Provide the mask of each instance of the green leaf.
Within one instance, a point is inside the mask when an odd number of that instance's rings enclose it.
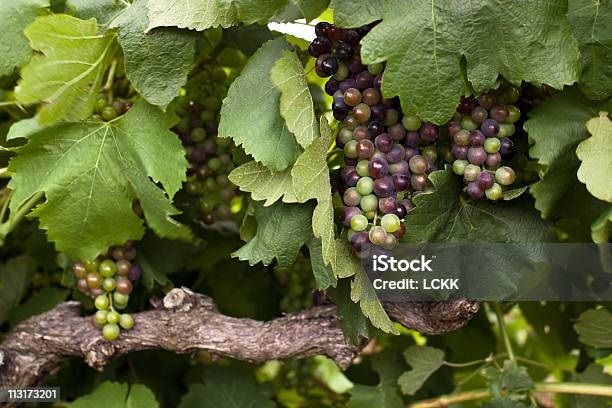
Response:
[[[404,403],[398,392],[397,379],[400,374],[406,369],[397,357],[398,351],[395,347],[387,347],[373,358],[372,367],[378,374],[380,382],[376,385],[364,385],[358,384],[350,391],[351,397],[347,405],[348,408],[400,408],[404,407]]]
[[[329,358],[320,355],[313,357],[314,363],[316,366],[313,373],[314,377],[332,391],[337,394],[343,394],[351,389],[354,385],[344,374],[335,362]]]
[[[336,277],[331,267],[325,264],[322,254],[322,245],[320,239],[313,237],[307,244],[309,251],[313,275],[314,275],[318,289],[323,290],[331,287],[335,287],[337,283]]]
[[[308,21],[313,20],[321,15],[327,8],[331,0],[290,0],[300,11],[302,15]]]
[[[517,1],[501,4],[493,0],[481,0],[468,3],[452,1],[426,2],[414,0],[394,0],[382,2],[383,19],[361,42],[362,58],[366,64],[387,61],[382,88],[385,97],[399,96],[405,112],[414,112],[425,121],[443,124],[452,117],[461,96],[465,92],[460,63],[462,56],[467,59],[467,77],[477,92],[482,92],[492,87],[500,74],[513,83],[523,81],[547,84],[557,89],[577,81],[579,55],[577,43],[565,16],[568,6],[561,0],[543,2]]]
[[[580,162],[575,152],[579,143],[589,137],[585,123],[601,110],[612,108],[612,103],[600,103],[589,101],[575,89],[559,93],[555,92],[550,100],[528,114],[530,118],[523,126],[534,143],[530,150],[530,156],[537,160],[542,169],[541,180],[532,185],[530,192],[536,198],[535,206],[541,213],[543,218],[569,217],[579,219],[582,224],[589,227],[609,205],[592,197],[587,191],[584,185],[578,181],[577,173]]]
[[[414,395],[423,385],[428,378],[444,364],[444,352],[436,348],[423,346],[410,346],[403,354],[407,363],[411,366],[412,370],[405,372],[397,379],[403,393],[407,395]]]
[[[325,118],[321,117],[321,124],[322,134],[315,139],[304,151],[298,158],[293,166],[291,173],[293,180],[293,187],[299,201],[302,202],[311,199],[316,199],[319,201],[325,201],[330,199],[331,195],[331,187],[329,174],[329,170],[327,164],[327,154],[330,144],[330,138],[331,132]]]
[[[11,313],[10,320],[11,326],[15,326],[27,318],[46,312],[65,300],[69,293],[67,289],[61,289],[54,287],[44,287],[22,304],[15,308]]]
[[[612,122],[609,118],[607,112],[601,112],[599,117],[590,119],[586,125],[587,129],[592,136],[579,144],[576,153],[581,162],[577,175],[578,179],[585,184],[592,195],[602,200],[612,202],[612,178],[609,177],[612,172],[612,129]]]
[[[230,86],[227,97],[223,102],[219,132],[219,137],[231,137],[237,145],[242,145],[246,153],[273,171],[280,171],[290,166],[302,151],[295,138],[288,129],[280,113],[280,93],[270,79],[270,72],[277,60],[281,58],[283,50],[288,49],[288,45],[282,37],[267,42],[251,57],[240,75]]]
[[[176,135],[168,130],[177,121],[173,113],[165,113],[141,100],[126,114],[110,122],[63,122],[41,130],[31,136],[27,145],[14,149],[18,155],[12,159],[9,168],[14,174],[9,185],[15,191],[11,203],[11,211],[15,211],[23,203],[38,192],[45,192],[48,199],[31,213],[39,218],[41,228],[47,230],[49,240],[56,243],[56,249],[76,259],[90,259],[105,251],[110,246],[120,244],[130,239],[139,239],[144,231],[142,221],[132,210],[133,200],[138,198],[148,224],[159,236],[187,240],[192,236],[187,228],[170,217],[179,213],[171,204],[170,200],[181,187],[187,165],[182,145]],[[155,186],[157,182],[163,186],[163,190]],[[157,152],[164,152],[162,157]]]
[[[358,302],[363,313],[370,321],[372,325],[387,333],[399,334],[384,309],[376,293],[369,277],[353,255],[353,261],[356,265],[355,270],[356,273],[351,288],[351,298],[353,302]]]
[[[516,365],[516,363],[509,360],[504,360],[502,369],[495,366],[490,366],[485,369],[484,376],[490,380],[490,389],[493,396],[497,398],[501,397],[503,393],[507,392],[510,393],[526,391],[534,388],[534,384],[525,367]]]
[[[86,118],[92,114],[104,74],[117,49],[115,35],[111,33],[99,34],[95,20],[80,20],[69,15],[57,14],[37,18],[24,32],[33,48],[41,53],[34,56],[27,65],[22,68],[21,74],[22,78],[15,90],[16,97],[23,104],[45,102],[38,114],[40,124],[49,124],[62,119],[74,121]]]
[[[333,9],[334,23],[342,27],[357,27],[368,24],[383,18],[382,4],[382,0],[361,0],[357,8],[353,0],[332,0],[331,6]]]
[[[249,242],[239,249],[232,255],[242,260],[247,260],[251,266],[261,262],[265,265],[269,265],[276,258],[280,267],[289,267],[294,263],[299,251],[309,240],[312,234],[311,229],[311,221],[313,206],[309,204],[301,205],[279,203],[266,207],[257,202],[252,202],[255,212],[255,216],[257,223],[257,233]]]
[[[293,189],[293,181],[290,168],[281,171],[275,172],[269,170],[262,164],[256,161],[252,161],[235,168],[229,175],[229,180],[243,191],[251,193],[252,200],[266,200],[263,206],[269,206],[281,198],[284,203],[293,203],[297,202],[297,198]]]
[[[43,128],[38,122],[38,117],[33,117],[31,118],[26,118],[14,123],[10,128],[6,136],[6,140],[8,141],[20,138],[28,139],[30,135],[35,133],[39,131]]]
[[[610,207],[604,212],[595,220],[591,226],[591,235],[593,242],[600,244],[608,243],[610,237],[612,232],[612,206],[608,206]]]
[[[612,376],[604,371],[602,366],[594,364],[590,364],[582,373],[574,373],[575,380],[580,383],[600,384],[605,385],[612,386]],[[606,397],[600,397],[583,395],[579,396],[577,395],[573,397],[574,403],[573,408],[609,408],[609,404]]]
[[[335,234],[334,223],[334,214],[333,203],[330,197],[330,199],[323,201],[319,201],[313,212],[312,223],[314,236],[322,240],[322,256],[326,265],[330,264],[336,276],[341,276],[337,271]]]
[[[193,29],[198,31],[202,31],[212,27],[221,27],[225,28],[237,24],[236,14],[236,10],[231,2],[223,4],[219,1],[215,0],[177,0],[173,1],[163,0],[149,0],[148,4],[149,30],[158,27],[173,27]]]
[[[128,8],[112,22],[111,27],[120,29],[118,39],[124,53],[126,75],[136,90],[151,104],[165,108],[179,93],[181,87],[185,85],[195,54],[195,48],[196,36],[188,31],[171,28],[161,28],[146,32],[148,24],[147,9],[147,0],[136,0],[133,5]]]
[[[578,320],[574,326],[574,328],[579,335],[579,340],[583,343],[596,348],[612,348],[612,313],[606,309],[589,309],[581,314]]]
[[[526,196],[507,202],[490,203],[485,200],[469,200],[462,197],[463,182],[451,171],[441,171],[432,172],[429,177],[436,190],[431,193],[417,195],[413,200],[417,207],[408,213],[406,218],[407,232],[401,241],[413,243],[436,242],[471,242],[475,241],[490,242],[549,242],[554,239],[549,225],[540,219],[539,214],[533,210],[533,203]]]
[[[274,394],[274,389],[267,385],[258,385],[252,373],[244,370],[221,366],[207,369],[203,377],[206,384],[196,383],[190,386],[188,393],[184,395],[178,408],[275,408],[276,404],[271,399]]]
[[[12,1],[4,1],[0,2],[0,14],[3,18],[0,22],[0,31],[2,34],[0,37],[0,55],[2,55],[0,62],[0,76],[8,75],[12,73],[14,69],[19,67],[28,61],[32,52],[27,39],[23,31],[36,17],[44,14],[49,6],[49,0],[19,0],[18,2]]]
[[[151,408],[160,407],[152,391],[144,385],[136,384],[132,385],[121,383],[107,381],[98,386],[93,392],[77,399],[73,402],[64,404],[70,408],[88,408],[94,406],[103,406],[106,408]]]
[[[221,0],[225,3],[231,3],[236,7],[239,19],[244,23],[247,24],[259,23],[264,24],[270,21],[283,21],[282,15],[289,4],[288,0],[269,0],[265,2],[254,0]]]
[[[373,329],[367,318],[362,312],[358,304],[353,302],[350,297],[350,290],[351,288],[349,279],[341,279],[338,283],[337,288],[331,293],[331,297],[336,305],[337,312],[340,317],[340,326],[346,339],[354,345],[359,345],[363,338],[369,338]]]
[[[25,294],[29,286],[32,277],[36,271],[36,265],[35,260],[27,256],[21,256],[8,259],[7,261],[0,264],[0,325],[8,320],[12,315],[14,308],[18,305]]]
[[[289,131],[293,133],[298,143],[304,148],[308,147],[315,139],[319,137],[319,128],[314,109],[313,100],[308,87],[302,64],[296,53],[285,50],[281,58],[276,61],[271,71],[271,79],[273,84],[277,87],[281,94],[280,101],[280,114],[285,120],[286,125]]]
[[[127,3],[121,0],[67,0],[66,5],[69,10],[71,10],[71,14],[80,19],[85,20],[95,18],[99,26],[105,27],[126,8]]]
[[[265,42],[274,39],[275,35],[265,26],[257,24],[254,24],[245,26],[243,25],[236,27],[231,27],[223,30],[223,39],[225,43],[242,51],[246,55],[250,56],[256,52]]]
[[[580,46],[582,61],[582,73],[580,79],[581,90],[588,96],[593,99],[603,100],[612,95],[612,29],[610,23],[612,19],[612,5],[609,1],[569,0],[568,5],[568,19],[573,29]]]

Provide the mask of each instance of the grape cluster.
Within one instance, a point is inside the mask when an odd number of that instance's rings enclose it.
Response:
[[[232,157],[233,144],[230,138],[218,138],[217,133],[221,103],[227,92],[227,74],[222,67],[205,66],[188,82],[186,95],[179,97],[175,111],[181,118],[174,130],[180,137],[186,149],[189,164],[188,179],[184,187],[188,194],[199,198],[199,205],[204,223],[211,224],[218,220],[228,220],[232,218],[232,204],[238,193],[236,186],[229,181],[228,175],[235,166]]]
[[[514,149],[514,142],[510,137],[516,132],[515,124],[521,117],[521,112],[517,107],[510,104],[519,100],[519,93],[516,88],[509,86],[499,87],[499,91],[487,93],[478,98],[462,98],[456,112],[454,120],[447,125],[448,133],[452,141],[451,153],[455,159],[451,167],[455,173],[462,176],[466,186],[466,191],[469,197],[476,199],[485,197],[490,200],[497,200],[503,197],[503,191],[502,186],[508,186],[514,183],[517,175],[512,167],[502,165],[502,159],[512,154]]]
[[[403,114],[397,98],[384,99],[380,90],[385,65],[381,63],[363,65],[359,53],[359,41],[370,30],[371,26],[364,26],[355,30],[339,28],[327,23],[318,23],[315,29],[317,36],[309,48],[310,55],[316,58],[315,69],[320,77],[331,77],[325,85],[325,91],[333,97],[332,112],[341,125],[336,140],[336,147],[343,149],[345,164],[341,172],[342,184],[339,189],[343,197],[344,206],[341,216],[341,222],[348,230],[347,235],[357,256],[365,256],[372,244],[385,248],[392,248],[405,232],[404,217],[414,207],[411,198],[429,189],[428,174],[437,169],[438,153],[435,143],[439,137],[439,128],[431,123],[424,123],[415,115]]]
[[[102,335],[111,342],[119,337],[121,328],[127,330],[134,328],[134,320],[131,315],[126,313],[121,314],[116,310],[123,310],[128,306],[129,298],[133,290],[133,283],[141,277],[141,271],[138,265],[132,263],[136,254],[133,242],[129,241],[124,246],[111,248],[105,256],[101,256],[93,260],[75,262],[72,266],[72,270],[77,280],[77,287],[81,292],[94,298],[94,304],[97,311],[93,318],[96,324],[102,327]]]
[[[131,99],[137,95],[135,91],[124,74],[120,72],[116,72],[113,78],[112,87],[105,89],[100,93],[96,102],[92,119],[98,121],[103,121],[108,122],[126,113],[133,105]],[[122,67],[118,67],[119,71],[122,71]]]

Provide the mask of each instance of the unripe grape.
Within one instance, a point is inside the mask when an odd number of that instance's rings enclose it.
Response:
[[[102,277],[107,278],[114,276],[117,271],[117,268],[115,262],[109,259],[105,259],[107,260],[102,261],[99,266],[98,269],[99,272]]]
[[[400,220],[398,216],[394,214],[385,214],[381,219],[381,225],[385,230],[386,232],[391,233],[392,233],[398,230],[400,226]]]
[[[361,93],[358,89],[354,88],[348,88],[344,93],[344,102],[349,106],[354,107],[361,103],[362,98],[362,94]]]
[[[495,103],[495,98],[493,95],[489,94],[483,94],[479,99],[479,105],[486,109],[490,109]]]
[[[85,278],[87,275],[87,270],[82,262],[75,262],[72,267],[73,272],[75,276],[75,277],[80,278],[78,279]]]
[[[427,159],[432,162],[436,161],[438,157],[438,155],[437,150],[435,146],[426,146],[421,149],[421,154]]]
[[[384,249],[389,250],[395,247],[397,243],[397,240],[394,234],[395,233],[391,234],[387,234],[387,236],[384,243],[381,244],[381,245]]]
[[[129,314],[121,314],[120,316],[119,325],[124,329],[129,330],[133,328],[135,323],[133,317]]]
[[[110,121],[116,118],[118,115],[117,111],[112,106],[108,106],[103,109],[101,115],[105,122],[106,121]]]
[[[465,169],[469,163],[467,160],[462,160],[458,159],[453,162],[453,164],[452,168],[454,173],[458,175],[463,175],[465,170]]]
[[[507,166],[502,166],[496,170],[495,174],[495,178],[497,182],[501,185],[511,185],[516,179],[516,174],[513,169]]]
[[[94,289],[101,288],[103,279],[101,275],[95,272],[92,272],[87,275],[86,280],[87,284],[90,289]]]
[[[504,121],[508,118],[509,112],[506,108],[505,106],[495,106],[490,109],[489,114],[491,118],[499,122],[503,122]]]
[[[355,171],[359,176],[364,177],[369,176],[368,166],[370,161],[366,160],[360,160],[355,167]],[[343,171],[349,168],[351,167],[344,167]],[[346,176],[342,178],[346,181]],[[347,175],[348,177],[348,172]]]
[[[343,199],[344,203],[348,206],[358,206],[361,199],[361,196],[355,187],[350,187],[345,191],[343,195]]]
[[[116,311],[111,311],[107,313],[106,318],[108,323],[112,324],[116,324],[119,322],[120,316]]]
[[[503,192],[502,188],[499,184],[495,183],[494,182],[493,186],[488,189],[485,190],[486,197],[490,200],[497,200],[503,197]]]
[[[398,174],[409,174],[410,172],[409,166],[407,162],[405,160],[401,160],[401,161],[389,165],[389,173],[393,175]]]
[[[482,123],[483,121],[487,119],[488,115],[487,110],[479,106],[473,109],[471,113],[471,117],[474,122],[478,124]]]
[[[506,107],[508,111],[508,115],[506,119],[505,120],[506,123],[513,123],[520,119],[521,113],[519,109],[516,106],[512,105],[507,105]]]
[[[394,141],[400,141],[404,139],[406,135],[406,131],[404,127],[399,123],[387,128],[387,132],[391,137]]]
[[[354,216],[353,217],[350,222],[351,228],[352,230],[357,231],[363,231],[367,228],[368,222],[367,218],[363,215],[359,214]]]
[[[363,211],[367,213],[368,212],[375,211],[379,206],[379,201],[377,197],[373,194],[369,194],[361,198],[360,205],[360,206]]]
[[[370,119],[371,111],[370,107],[366,104],[365,103],[361,103],[359,104],[353,108],[353,114],[356,120],[360,123],[364,123],[368,121]]]
[[[399,114],[397,110],[390,108],[384,112],[383,125],[389,127],[394,125],[398,122],[399,118]]]
[[[101,326],[105,325],[107,322],[107,317],[108,311],[106,310],[98,310],[94,315],[94,322]]]
[[[466,130],[470,132],[478,128],[478,124],[469,116],[466,116],[461,119],[461,127]]]
[[[104,338],[109,341],[113,341],[119,338],[120,334],[120,329],[118,325],[116,324],[109,324],[111,323],[104,325],[102,332]]]
[[[454,143],[461,146],[467,146],[470,144],[471,136],[470,132],[464,129],[462,129],[456,133],[453,138]]]
[[[121,309],[125,308],[127,305],[129,301],[129,296],[128,294],[124,294],[117,292],[116,291],[113,295],[113,303],[116,308]]]
[[[416,131],[421,127],[422,123],[421,119],[418,116],[414,115],[405,115],[403,119],[402,120],[402,124],[405,129],[409,131]]]
[[[104,291],[109,292],[113,291],[116,287],[116,283],[115,279],[111,278],[107,278],[103,280],[102,289],[103,287]]]
[[[497,136],[501,138],[508,137],[512,136],[515,132],[515,128],[514,124],[510,123],[500,123],[499,126],[499,131]]]
[[[108,297],[105,295],[100,295],[95,298],[94,304],[97,310],[104,310],[108,309],[110,303]]]
[[[87,279],[83,278],[82,278],[77,281],[77,286],[78,290],[84,293],[86,293],[89,291],[89,287]]]
[[[411,157],[409,161],[409,166],[412,173],[416,175],[421,174],[425,174],[426,169],[427,171],[428,162],[426,158],[420,155],[416,155],[416,156]]]
[[[98,270],[99,261],[96,259],[92,260],[89,260],[84,262],[84,265],[87,271],[90,272],[97,272]]]
[[[373,75],[377,75],[381,73],[383,69],[383,64],[381,63],[376,63],[372,64],[369,64],[367,67],[368,71]]]
[[[356,190],[357,188],[357,192],[363,196],[370,194],[371,194],[374,188],[374,181],[372,178],[368,177],[362,177],[357,183]]]
[[[368,236],[371,243],[375,245],[380,245],[384,243],[386,241],[387,237],[387,233],[383,227],[379,226],[373,226],[369,232]]]
[[[501,144],[499,139],[495,137],[487,138],[484,144],[484,148],[487,153],[491,154],[495,153],[500,150]],[[469,156],[469,151],[468,154]],[[486,162],[486,157],[485,160]]]
[[[129,295],[132,291],[133,290],[133,286],[129,279],[125,278],[119,278],[116,282],[116,289],[118,293]]]
[[[344,153],[345,157],[353,159],[355,159],[358,157],[357,148],[357,144],[358,142],[354,140],[350,140],[352,141],[347,142],[345,146],[344,147]]]
[[[465,167],[464,172],[464,180],[470,182],[476,181],[479,174],[481,170],[480,167],[472,164],[469,164]]]

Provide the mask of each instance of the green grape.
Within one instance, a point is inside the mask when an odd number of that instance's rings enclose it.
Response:
[[[363,211],[367,213],[374,212],[378,207],[378,198],[373,194],[369,194],[362,197],[360,202],[360,206]],[[366,214],[366,218],[368,218],[367,216]]]
[[[103,109],[103,110],[101,114],[102,118],[106,121],[110,121],[114,119],[118,116],[118,112],[112,106],[108,106]]]
[[[357,192],[363,196],[367,195],[372,193],[374,189],[374,181],[372,178],[368,177],[363,177],[358,180],[356,187],[357,188]]]
[[[95,314],[94,316],[94,320],[98,325],[102,326],[106,324],[107,322],[107,316],[109,312],[106,310],[98,310]]]
[[[117,268],[115,262],[109,259],[108,259],[101,262],[98,268],[98,270],[101,276],[105,278],[109,278],[113,277],[116,273],[117,272]]]
[[[392,233],[398,230],[400,227],[401,222],[398,216],[394,214],[385,214],[381,219],[381,225],[387,233]]]
[[[508,116],[504,122],[507,123],[513,123],[519,120],[521,115],[520,111],[516,106],[512,105],[506,105],[506,107],[508,111]]]
[[[103,111],[108,105],[107,100],[103,98],[101,98],[96,101],[95,109],[95,113],[96,112],[101,115]]]
[[[87,272],[97,272],[98,270],[99,261],[96,259],[92,260],[86,261],[83,263]]]
[[[341,81],[347,78],[349,73],[349,71],[347,65],[343,63],[340,63],[336,72],[333,76],[333,78],[339,81]]]
[[[133,328],[135,323],[133,317],[129,314],[121,314],[120,317],[119,325],[124,329],[129,330]]]
[[[352,217],[350,222],[351,228],[355,231],[363,231],[367,228],[368,222],[367,218],[363,215],[359,214]]]
[[[115,311],[111,311],[107,313],[106,318],[108,323],[113,324],[118,324],[120,319],[120,314]]]
[[[370,229],[369,233],[369,237],[370,241],[371,242],[375,245],[380,245],[384,243],[387,239],[387,233],[383,227],[379,226],[375,226]]]
[[[497,135],[497,137],[501,138],[502,137],[507,137],[512,136],[515,132],[515,128],[514,124],[510,123],[500,123],[499,126],[499,131]]]
[[[369,64],[367,67],[368,71],[373,75],[377,75],[381,73],[383,69],[383,64],[381,63],[372,63],[374,64]]]
[[[223,164],[219,158],[215,157],[214,157],[210,159],[209,159],[207,163],[208,168],[215,172],[219,171],[221,169],[222,165]]]
[[[102,288],[107,292],[112,292],[116,287],[116,283],[115,279],[111,278],[107,278],[103,280]]]
[[[469,115],[462,118],[460,123],[462,128],[465,129],[470,132],[478,128],[478,125]]]
[[[130,295],[117,292],[113,293],[113,302],[118,308],[121,304],[122,305],[128,306],[127,305],[129,301],[129,296]]]
[[[469,163],[467,160],[462,160],[458,159],[453,162],[453,172],[458,175],[464,175],[464,172]]]
[[[190,134],[191,138],[194,142],[199,142],[203,141],[206,137],[206,132],[203,128],[199,127],[198,127],[194,129],[193,129]]]
[[[104,338],[109,341],[113,341],[119,338],[120,334],[120,329],[118,325],[116,324],[108,323],[103,326],[102,333]]]
[[[409,131],[415,131],[419,129],[421,127],[422,123],[421,119],[418,116],[414,115],[405,115],[403,119],[402,120],[402,124],[404,128]]]
[[[486,138],[484,145],[484,148],[487,153],[495,153],[500,150],[501,145],[500,141],[497,137]]]
[[[368,168],[369,161],[367,160],[360,160],[357,164],[355,169],[358,175],[362,177],[366,177],[370,176]]]
[[[502,188],[498,183],[494,183],[490,188],[485,190],[485,194],[488,199],[491,200],[497,200],[503,197],[503,192]]]

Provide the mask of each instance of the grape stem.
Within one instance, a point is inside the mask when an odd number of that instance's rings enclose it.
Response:
[[[607,397],[612,397],[612,386],[588,383],[536,383],[533,392],[585,395]],[[455,393],[431,399],[419,401],[406,405],[406,408],[437,408],[446,407],[452,404],[490,398],[493,396],[488,389],[477,389],[468,391]]]
[[[498,323],[500,330],[501,335],[503,339],[506,350],[507,351],[509,360],[516,363],[516,358],[511,344],[504,318],[499,302],[494,302],[493,305],[497,318]]]
[[[31,210],[44,196],[44,192],[39,192],[26,201],[22,206],[18,208],[16,212],[10,212],[8,219],[0,224],[0,244],[3,242],[7,235],[15,229],[22,220]],[[1,221],[3,219],[6,212],[6,206],[7,208],[11,197],[9,197],[4,205],[0,215],[2,215]]]
[[[111,104],[113,99],[113,95],[112,86],[114,81],[115,73],[117,65],[117,60],[113,59],[110,66],[105,84],[101,89],[102,92],[108,92],[108,103]]]

